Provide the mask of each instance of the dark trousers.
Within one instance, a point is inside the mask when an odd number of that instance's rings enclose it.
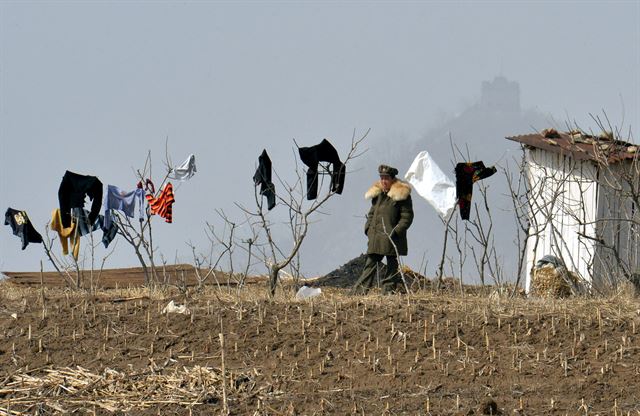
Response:
[[[398,268],[398,260],[396,256],[387,256],[387,262],[386,273],[379,282],[380,267],[382,264],[383,255],[375,254],[368,254],[364,268],[358,280],[354,285],[351,291],[352,294],[367,293],[371,288],[376,287],[379,283],[385,292],[393,291],[397,286],[402,284],[402,280]]]

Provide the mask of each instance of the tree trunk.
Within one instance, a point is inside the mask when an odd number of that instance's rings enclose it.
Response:
[[[276,265],[273,265],[270,270],[270,278],[269,282],[270,288],[270,296],[273,297],[275,296],[276,289],[279,272],[282,269]]]

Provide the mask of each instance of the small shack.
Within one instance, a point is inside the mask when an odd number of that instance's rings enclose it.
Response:
[[[529,232],[526,237],[525,266],[523,270],[526,292],[530,290],[532,273],[537,262],[545,256],[554,256],[561,260],[568,271],[574,273],[586,287],[600,292],[615,287],[624,280],[632,280],[640,268],[640,152],[637,145],[615,138],[613,134],[593,135],[576,130],[563,133],[549,128],[540,133],[506,137],[524,145],[523,173],[528,181],[526,195],[521,202],[526,205]]]

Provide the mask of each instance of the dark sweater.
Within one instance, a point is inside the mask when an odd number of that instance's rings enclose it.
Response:
[[[103,185],[97,177],[77,174],[66,170],[61,182],[58,193],[62,223],[64,227],[69,227],[71,223],[71,208],[84,208],[85,197],[88,196],[92,201],[89,217],[90,224],[92,224],[97,220],[102,203]]]

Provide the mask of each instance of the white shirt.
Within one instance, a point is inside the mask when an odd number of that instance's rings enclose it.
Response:
[[[181,165],[174,167],[168,177],[175,180],[185,181],[193,177],[196,172],[195,155],[191,154],[188,157]]]

